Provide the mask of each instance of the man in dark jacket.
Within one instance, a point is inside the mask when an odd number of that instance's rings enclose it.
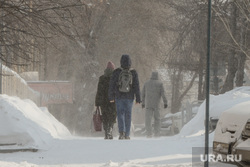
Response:
[[[140,92],[138,76],[138,75],[136,71],[137,70],[131,69],[131,60],[129,56],[130,55],[122,55],[120,62],[121,66],[120,68],[115,69],[113,73],[110,81],[109,92],[109,96],[110,102],[115,102],[116,104],[119,133],[120,133],[119,139],[130,139],[131,117],[134,98],[136,99],[136,104],[139,104],[141,101],[140,96]],[[130,70],[130,71],[132,75],[132,79],[131,90],[130,88],[128,92],[121,92],[119,89],[119,77],[124,68],[126,70]]]
[[[105,132],[105,139],[113,139],[112,130],[113,130],[113,126],[116,121],[116,110],[115,105],[114,103],[110,103],[108,96],[108,92],[110,79],[113,71],[114,71],[115,67],[113,63],[112,62],[108,62],[107,67],[104,72],[104,75],[100,76],[98,84],[98,87],[95,102],[96,107],[100,107],[101,109],[102,114],[103,128]]]
[[[161,121],[160,123],[161,118],[160,113],[160,102],[161,98],[163,99],[164,107],[165,108],[167,108],[167,99],[165,93],[164,87],[162,82],[159,80],[158,76],[158,72],[152,72],[152,74],[151,79],[144,84],[142,92],[142,108],[145,108],[146,106],[145,121],[145,125],[146,129],[147,137],[152,137],[152,126],[151,121],[153,116],[154,118],[154,135],[157,136],[155,137],[160,136],[160,127]]]

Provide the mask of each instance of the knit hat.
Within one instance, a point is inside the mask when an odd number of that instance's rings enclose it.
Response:
[[[114,70],[115,68],[115,66],[110,60],[107,64],[107,69],[110,69]]]

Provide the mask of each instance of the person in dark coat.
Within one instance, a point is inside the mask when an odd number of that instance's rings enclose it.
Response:
[[[103,128],[105,132],[105,139],[113,139],[113,134],[112,134],[114,123],[115,125],[116,119],[116,110],[115,103],[110,103],[108,96],[109,85],[110,79],[115,68],[115,65],[111,62],[110,61],[107,63],[107,67],[104,71],[104,75],[100,76],[99,79],[97,92],[95,100],[95,106],[101,108],[103,125]]]
[[[135,97],[136,104],[140,103],[141,102],[140,95],[140,91],[138,75],[135,69],[131,69],[131,60],[129,55],[122,55],[120,62],[121,66],[120,68],[115,69],[113,73],[110,81],[109,92],[109,98],[110,102],[115,102],[116,104],[117,113],[118,127],[120,135],[119,134],[119,139],[130,139],[131,118],[133,102]],[[119,76],[122,71],[122,69],[128,69],[131,71],[132,75],[132,80],[131,89],[127,92],[121,92],[119,89],[119,83],[118,85]]]
[[[152,137],[152,125],[151,120],[152,122],[152,116],[154,119],[154,134],[156,137],[160,136],[161,117],[160,114],[160,102],[161,98],[163,99],[164,107],[165,108],[167,108],[167,100],[163,84],[161,80],[159,80],[158,73],[159,72],[152,72],[151,78],[144,84],[142,92],[142,108],[145,108],[146,106],[145,120],[145,124],[147,137]]]

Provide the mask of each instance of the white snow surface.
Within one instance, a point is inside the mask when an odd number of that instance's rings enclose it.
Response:
[[[67,128],[63,125],[56,119],[45,109],[41,109],[37,107],[35,103],[30,100],[22,100],[17,97],[12,97],[5,95],[0,95],[0,144],[8,144],[15,143],[20,146],[31,147],[40,149],[44,149],[48,147],[51,141],[55,138],[59,138],[71,135]]]
[[[241,108],[238,111],[241,110],[246,110],[250,108],[250,87],[246,86],[247,87],[241,87],[233,89],[233,90],[220,95],[214,96],[215,95],[210,95],[210,100],[209,105],[210,103],[210,109],[209,116],[211,117],[215,117],[220,118],[221,114],[225,111],[230,109],[234,107],[236,111],[237,111],[237,107]],[[205,132],[205,112],[206,102],[204,101],[199,108],[198,111],[197,115],[187,124],[183,127],[180,133],[180,135],[185,136],[193,135],[203,133]],[[242,108],[243,106],[245,108],[243,109]]]
[[[10,97],[6,95],[0,95],[0,143],[13,142],[19,143],[22,147],[34,147],[39,149],[38,152],[28,152],[0,153],[0,167],[179,167],[204,166],[202,162],[192,163],[192,148],[199,147],[204,147],[204,129],[205,101],[200,107],[196,116],[187,124],[183,128],[179,134],[175,136],[165,136],[158,138],[131,137],[131,140],[118,140],[116,135],[114,140],[104,140],[103,137],[81,137],[71,136],[67,128],[55,119],[48,111],[38,108],[31,100],[22,100],[16,97]],[[211,96],[210,103],[210,115],[219,117],[222,112],[233,107],[242,106],[237,104],[244,103],[246,108],[250,106],[250,87],[241,87],[233,90],[222,95],[215,96]],[[232,165],[217,163],[210,163],[210,166],[217,167],[228,167]],[[212,147],[214,133],[210,134],[209,143]]]

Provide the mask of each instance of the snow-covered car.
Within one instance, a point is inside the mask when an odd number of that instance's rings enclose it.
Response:
[[[221,156],[222,162],[235,164],[239,166],[243,166],[250,165],[250,112],[249,108],[250,108],[249,102],[245,102],[237,105],[223,112],[217,124],[214,135],[213,148],[213,152],[215,156]]]

